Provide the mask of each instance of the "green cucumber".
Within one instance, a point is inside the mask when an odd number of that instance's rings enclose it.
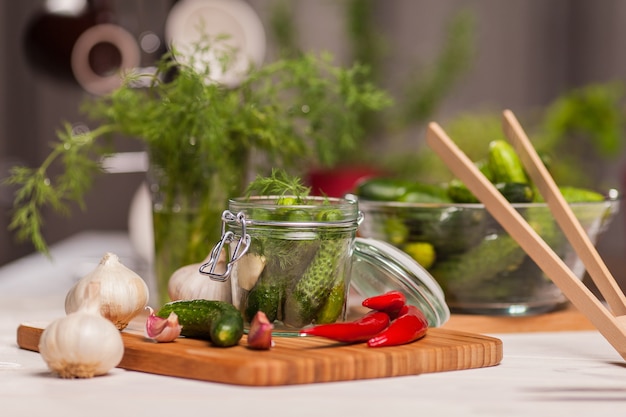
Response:
[[[356,189],[356,194],[361,198],[365,200],[384,201],[395,201],[415,203],[447,203],[451,202],[448,196],[445,188],[438,185],[428,184],[402,179],[388,178],[373,178],[364,181],[359,184]]]
[[[535,193],[533,188],[528,183],[511,183],[500,183],[494,184],[495,188],[511,203],[526,203],[533,202]],[[473,203],[475,204],[480,202],[469,189],[458,179],[452,179],[448,185],[448,196],[456,203],[469,204]]]
[[[566,202],[570,203],[593,202],[600,202],[605,200],[605,197],[601,194],[591,190],[587,189],[569,186],[560,186],[559,189],[564,198]],[[543,198],[539,192],[535,192],[535,202],[544,202]]]
[[[251,252],[262,254],[266,260],[266,264],[259,278],[246,297],[240,308],[246,321],[250,322],[258,311],[263,311],[270,322],[277,320],[282,320],[283,310],[287,287],[304,273],[306,267],[311,261],[317,252],[319,244],[319,239],[305,240],[293,240],[281,238],[280,234],[270,233],[262,236],[260,230],[251,247]]]
[[[475,165],[487,179],[491,182],[494,180],[492,170],[491,172],[491,167],[488,159],[482,159],[474,163]]]
[[[455,294],[471,293],[478,286],[504,272],[516,270],[522,263],[526,257],[525,251],[519,246],[515,240],[508,235],[499,235],[482,240],[480,244],[461,254],[452,256],[442,262],[437,262],[430,272],[448,295],[453,298]]]
[[[214,300],[197,299],[193,300],[175,301],[167,303],[155,314],[159,317],[167,318],[172,311],[178,316],[178,320],[182,327],[181,335],[191,338],[210,340],[215,346],[226,347],[236,345],[242,337],[244,330],[243,317],[237,308],[230,303]]]
[[[449,181],[447,189],[448,195],[451,200],[456,203],[467,204],[476,204],[480,202],[461,180],[456,178]]]
[[[452,201],[448,195],[447,191],[444,187],[437,185],[421,183],[416,182],[409,186],[406,193],[399,197],[397,201],[412,203],[451,203]]]
[[[289,326],[301,327],[314,321],[319,311],[325,304],[332,291],[338,271],[342,260],[345,255],[345,245],[349,240],[342,237],[336,237],[322,239],[317,253],[301,277],[287,294],[284,309],[284,323]]]
[[[499,183],[494,185],[510,203],[528,203],[533,201],[534,197],[534,190],[530,185],[526,183],[521,183],[510,182],[506,183]]]
[[[438,259],[442,260],[455,254],[463,253],[480,243],[484,237],[489,223],[487,219],[489,213],[485,210],[477,210],[473,209],[467,210],[453,206],[436,209],[428,207],[413,210],[410,218],[406,220],[407,225],[411,226],[409,242],[427,242],[433,245]]]
[[[497,183],[529,183],[528,178],[521,162],[517,154],[511,145],[507,142],[503,140],[490,141],[489,148],[488,159],[491,173],[493,177],[492,182]]]
[[[405,222],[404,219],[396,217],[390,217],[384,220],[383,231],[384,231],[385,239],[386,240],[396,246],[400,246],[406,242],[410,235],[410,231]]]
[[[284,280],[273,277],[263,273],[249,293],[246,299],[244,310],[244,314],[246,322],[251,322],[258,311],[265,313],[269,321],[272,322],[278,319],[281,308],[285,286]],[[266,269],[271,269],[271,267]]]
[[[383,201],[398,201],[402,196],[408,192],[413,183],[414,182],[399,179],[389,178],[371,178],[359,183],[355,191],[359,197],[366,200]]]
[[[347,298],[345,282],[343,276],[338,276],[338,282],[331,290],[325,304],[321,307],[316,316],[315,323],[320,324],[334,323],[340,318],[345,306],[345,302]]]

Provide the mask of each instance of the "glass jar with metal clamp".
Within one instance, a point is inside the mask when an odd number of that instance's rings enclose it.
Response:
[[[200,271],[217,280],[231,279],[232,302],[242,313],[247,327],[258,311],[262,311],[274,325],[274,333],[281,335],[297,335],[300,329],[311,324],[329,323],[345,320],[353,252],[357,228],[362,218],[357,201],[337,198],[309,197],[302,201],[288,196],[264,197],[230,199],[228,210],[222,214],[222,238],[214,247],[209,261],[201,266]],[[216,272],[215,266],[222,250],[229,250],[228,261],[225,272]]]

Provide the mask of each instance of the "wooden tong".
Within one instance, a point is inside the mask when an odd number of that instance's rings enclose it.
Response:
[[[430,123],[427,132],[427,142],[453,172],[484,205],[487,210],[542,270],[555,283],[578,310],[582,312],[624,359],[626,359],[626,298],[583,229],[512,112],[506,109],[503,113],[503,130],[518,154],[527,172],[545,200],[553,215],[608,304],[610,312],[574,274],[547,244],[445,133],[437,123]]]

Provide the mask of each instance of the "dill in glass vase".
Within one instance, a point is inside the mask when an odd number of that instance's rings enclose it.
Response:
[[[178,267],[202,261],[219,238],[221,229],[221,213],[228,205],[228,198],[239,197],[244,190],[247,178],[276,167],[295,170],[317,165],[335,165],[338,156],[356,148],[365,133],[360,121],[364,113],[378,111],[392,104],[389,95],[366,80],[368,68],[357,64],[346,68],[334,65],[330,54],[303,54],[293,58],[285,58],[248,70],[238,86],[224,85],[214,80],[213,74],[226,72],[236,53],[221,37],[211,38],[203,36],[183,60],[176,50],[162,56],[153,74],[127,74],[122,86],[107,95],[86,100],[82,110],[98,126],[86,132],[74,133],[69,123],[59,132],[51,153],[38,168],[15,166],[6,182],[17,186],[11,229],[16,230],[18,239],[30,240],[38,251],[47,253],[48,249],[43,231],[42,207],[49,206],[61,213],[69,211],[69,202],[82,203],[84,194],[91,188],[93,178],[102,171],[100,161],[115,151],[105,144],[114,134],[143,142],[150,159],[149,180],[154,197],[155,268],[159,304],[168,301],[167,280]],[[53,177],[47,172],[55,160],[62,166],[62,173]],[[211,62],[201,62],[201,57],[212,57]]]

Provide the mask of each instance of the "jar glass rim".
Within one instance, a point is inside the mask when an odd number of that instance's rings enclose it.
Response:
[[[229,200],[229,210],[234,213],[244,213],[247,225],[271,226],[312,227],[356,227],[361,223],[363,216],[359,210],[357,200],[332,197],[312,196],[304,198],[304,202],[299,204],[277,204],[279,199],[296,198],[295,196],[287,195],[283,196],[257,196],[233,198]],[[270,212],[281,210],[302,210],[314,212],[322,208],[332,208],[340,211],[342,215],[340,220],[327,220],[315,218],[308,220],[287,220],[277,219],[278,215],[267,218],[260,217],[258,209],[263,209]]]

